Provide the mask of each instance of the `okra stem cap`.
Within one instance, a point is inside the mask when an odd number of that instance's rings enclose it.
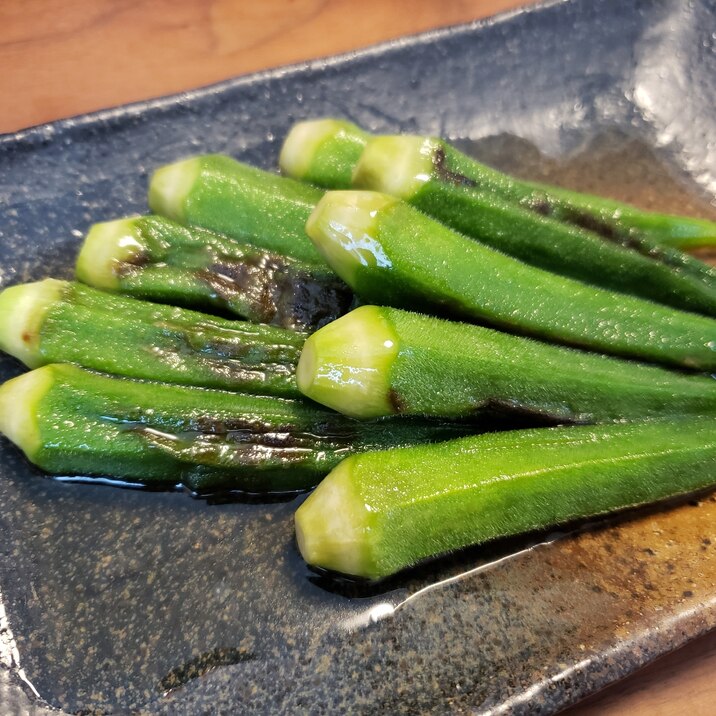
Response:
[[[417,136],[377,136],[368,142],[353,172],[352,186],[358,189],[368,189],[386,193],[409,201],[431,177],[434,166],[434,158],[439,147],[437,140]]]
[[[370,556],[367,552],[365,534],[370,529],[369,512],[356,493],[352,480],[352,458],[347,458],[338,465],[299,508],[295,515],[296,536],[299,550],[306,562],[346,574],[362,575],[371,574]]]
[[[360,266],[390,267],[391,263],[378,240],[378,218],[381,211],[396,203],[396,198],[375,192],[361,191],[332,191],[326,193],[319,202],[306,223],[306,231],[317,249],[340,277],[353,287],[357,272]]]
[[[90,229],[78,255],[75,269],[77,278],[85,283],[106,290],[116,290],[120,287],[116,269],[118,264],[130,262],[138,257],[145,250],[140,233],[136,225],[136,218],[128,218],[94,224]]]
[[[398,339],[389,323],[382,315],[380,308],[373,306],[363,306],[329,324],[310,336],[305,343],[298,363],[296,376],[299,390],[313,400],[355,418],[370,418],[392,414],[396,411],[390,400],[390,377],[392,364],[399,352]]]
[[[185,202],[195,183],[201,170],[201,157],[193,157],[161,167],[154,172],[149,185],[148,200],[149,205],[153,212],[183,223],[185,219]]]
[[[0,432],[15,444],[32,460],[41,445],[41,438],[38,425],[39,403],[51,388],[54,381],[53,366],[46,366],[21,375],[4,383],[0,388]]]
[[[39,282],[8,287],[0,293],[0,349],[12,355],[31,368],[39,367],[43,362],[40,353],[40,332],[47,312],[55,302],[59,300],[68,286],[67,282],[51,279],[47,279]]]
[[[352,123],[342,120],[331,118],[324,118],[299,122],[293,126],[286,137],[280,153],[279,164],[281,171],[288,176],[301,180],[309,175],[316,155],[319,150],[334,142],[347,141],[359,142],[367,138],[368,134]]]

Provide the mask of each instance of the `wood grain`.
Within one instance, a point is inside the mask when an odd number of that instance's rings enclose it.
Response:
[[[4,0],[0,5],[0,79],[0,133],[72,115],[193,88],[243,73],[346,51],[410,33],[471,20],[527,4],[532,0],[365,0],[359,4],[348,0],[268,0],[251,3],[240,0]],[[705,716],[715,713],[716,632],[653,664],[640,673],[568,711],[569,716]]]
[[[527,4],[526,0],[363,0],[359,5],[351,0],[302,0],[251,2],[231,0],[3,0],[0,7],[0,97],[14,99],[0,103],[0,132],[10,131],[62,117],[193,88],[247,72],[341,52],[434,27],[450,25]]]

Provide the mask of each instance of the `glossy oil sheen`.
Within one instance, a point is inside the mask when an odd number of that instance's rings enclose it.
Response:
[[[556,540],[535,535],[454,556],[371,589],[338,585],[308,571],[293,546],[292,516],[300,498],[290,502],[209,504],[180,493],[148,492],[45,480],[4,439],[0,443],[0,630],[0,700],[11,713],[36,700],[26,678],[46,702],[72,713],[80,709],[149,713],[270,712],[434,713],[500,710],[517,714],[552,713],[716,625],[715,500],[711,497],[629,516]],[[607,193],[653,207],[715,215],[706,200],[716,189],[714,10],[710,2],[580,0],[556,3],[494,22],[430,35],[350,57],[234,81],[206,91],[50,125],[0,139],[0,284],[69,274],[81,236],[92,222],[145,210],[146,174],[160,165],[197,152],[224,151],[264,167],[275,166],[281,140],[295,119],[340,114],[377,132],[407,131],[461,138],[476,156],[529,177]],[[2,378],[18,373],[19,365],[4,357],[0,363]]]

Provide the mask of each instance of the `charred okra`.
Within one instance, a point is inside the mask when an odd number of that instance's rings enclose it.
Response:
[[[320,122],[297,126],[287,139],[283,158],[297,175],[302,174],[299,160],[289,161],[285,155],[299,155],[302,146],[309,171],[319,171],[327,164],[324,155],[332,155],[335,163],[353,164],[351,183],[354,188],[381,191],[395,196],[460,232],[530,264],[588,283],[639,296],[685,310],[716,316],[716,270],[680,251],[662,246],[640,233],[564,206],[554,197],[531,194],[521,198],[506,190],[515,186],[514,180],[471,160],[440,140],[411,136],[385,136],[368,139],[358,160],[344,148],[347,130],[328,129]],[[334,177],[326,172],[326,180]],[[298,144],[305,136],[305,145]]]
[[[456,169],[471,161],[453,150],[447,156],[435,141],[398,136],[377,138],[368,143],[353,175],[353,187],[389,192],[456,230],[532,265],[591,284],[634,295],[685,310],[716,316],[716,269],[675,249],[662,246],[635,232],[600,223],[588,213],[579,223],[575,209],[571,214],[554,199],[533,196],[518,203],[457,173]],[[461,160],[452,170],[444,165],[453,154]]]
[[[37,369],[6,382],[0,388],[0,431],[23,450],[30,461],[51,474],[118,477],[143,483],[183,484],[196,491],[239,490],[250,492],[283,492],[311,488],[345,456],[357,451],[382,449],[456,437],[470,432],[463,426],[423,421],[390,420],[361,423],[304,402],[113,377],[87,371],[76,366],[52,364]]]
[[[79,254],[76,266],[77,277],[86,283],[110,291],[120,291],[139,298],[177,304],[202,310],[220,309],[258,323],[266,323],[296,330],[314,330],[346,312],[353,299],[350,289],[327,268],[303,262],[246,244],[240,244],[228,238],[197,227],[184,227],[160,216],[144,216],[96,224],[90,230]]]
[[[298,397],[295,379],[295,367],[306,335],[269,326],[225,319],[100,291],[81,284],[48,279],[36,283],[9,287],[0,293],[0,348],[33,368],[50,363],[75,363],[87,368],[130,377],[229,390]]]
[[[552,186],[520,180],[491,168],[460,152],[443,139],[421,136],[372,136],[347,121],[321,119],[297,123],[287,136],[281,154],[281,167],[286,175],[332,189],[356,187],[354,173],[361,155],[359,149],[374,141],[377,147],[386,141],[396,150],[400,147],[399,156],[393,156],[395,163],[384,176],[386,182],[399,175],[405,176],[409,165],[415,168],[416,152],[421,155],[420,172],[413,172],[415,189],[422,183],[440,181],[457,186],[478,188],[542,215],[546,214],[567,223],[594,231],[608,241],[614,241],[644,251],[650,242],[678,248],[696,248],[716,245],[716,222],[690,217],[649,212],[623,202]],[[395,191],[405,191],[405,183],[401,181]],[[665,252],[664,257],[678,255]],[[381,189],[393,194],[388,187]]]

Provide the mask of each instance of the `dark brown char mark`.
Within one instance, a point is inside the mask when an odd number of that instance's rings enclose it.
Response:
[[[566,406],[558,411],[552,411],[547,407],[541,408],[521,403],[516,400],[492,397],[479,401],[463,419],[470,422],[476,420],[475,425],[479,425],[481,429],[489,429],[491,425],[498,429],[510,429],[524,427],[543,427],[565,424],[588,424],[593,421],[589,415],[573,413]],[[402,395],[394,387],[388,391],[388,401],[394,414],[403,414],[410,409]]]
[[[262,370],[269,366],[295,366],[300,355],[302,344],[285,342],[262,343],[253,336],[244,336],[238,329],[235,334],[223,335],[210,335],[213,327],[200,324],[188,329],[183,325],[166,321],[158,321],[153,324],[162,330],[165,335],[171,335],[177,347],[175,355],[200,353],[209,360],[237,360],[244,366],[258,367]]]
[[[254,364],[246,364],[237,359],[218,355],[197,355],[187,349],[168,350],[153,346],[148,349],[154,357],[165,363],[171,365],[188,353],[192,353],[195,360],[207,374],[218,380],[238,384],[265,383],[272,379],[281,379],[289,385],[295,372],[295,362]]]
[[[254,415],[248,413],[240,417],[220,418],[210,415],[199,415],[187,421],[185,427],[186,434],[205,435],[233,436],[231,439],[262,440],[265,435],[283,435],[285,445],[293,439],[303,442],[307,439],[317,443],[324,441],[342,443],[349,443],[355,439],[358,431],[357,423],[338,414],[334,416],[308,416],[304,418],[297,417],[294,422],[272,420],[258,414]]]
[[[146,266],[156,264],[149,252],[142,250],[124,260],[113,260],[112,273],[119,279],[126,278],[136,274],[140,270]]]
[[[457,172],[452,171],[447,164],[446,153],[442,147],[438,147],[435,151],[432,158],[435,171],[438,178],[447,183],[465,187],[477,187],[477,181]]]
[[[391,388],[388,393],[388,401],[394,413],[398,414],[402,413],[406,411],[408,407],[403,397],[395,388]]]
[[[575,207],[562,205],[560,202],[541,192],[537,192],[521,200],[519,205],[540,215],[568,223],[588,231],[605,240],[637,253],[649,259],[663,264],[671,268],[682,268],[684,263],[678,252],[666,250],[654,243],[648,241],[634,229],[620,225],[617,219],[609,219]],[[464,187],[477,188],[478,184],[475,180],[453,171],[448,167],[445,151],[440,147],[433,153],[433,163],[437,178],[446,183]]]
[[[344,314],[349,308],[353,299],[351,290],[337,278],[322,272],[313,273],[274,256],[263,254],[254,254],[240,260],[220,259],[208,268],[196,272],[196,276],[208,285],[214,293],[234,310],[243,314],[250,320],[299,331],[313,331]]]
[[[496,420],[510,421],[519,427],[547,427],[566,424],[575,425],[583,425],[595,422],[589,415],[575,413],[566,409],[559,411],[550,411],[546,406],[541,409],[512,400],[501,398],[490,398],[478,406],[478,411]]]
[[[658,245],[647,240],[637,231],[619,224],[618,219],[609,219],[594,213],[571,206],[565,206],[543,193],[535,193],[519,202],[521,206],[541,215],[571,224],[576,227],[587,231],[607,241],[618,245],[654,261],[676,269],[683,268],[684,262],[678,252],[666,250]]]
[[[307,432],[275,431],[230,430],[223,432],[200,431],[196,432],[169,432],[146,426],[133,426],[130,430],[148,445],[170,455],[180,462],[209,466],[221,469],[242,468],[255,468],[310,464],[323,460],[327,455],[340,453],[351,449],[351,441],[335,443]]]

